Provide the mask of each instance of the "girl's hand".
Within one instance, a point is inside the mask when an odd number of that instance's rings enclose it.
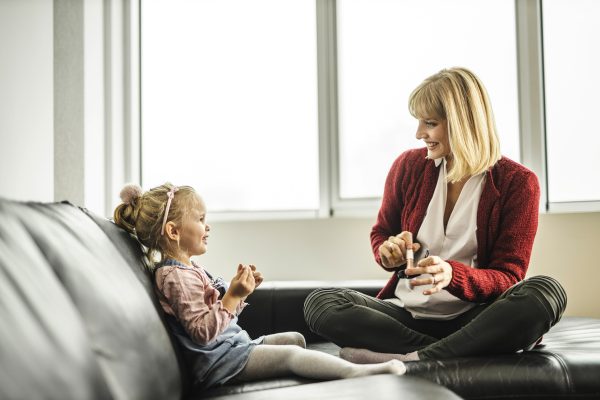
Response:
[[[233,314],[236,314],[241,301],[243,301],[247,296],[253,292],[256,285],[251,267],[239,264],[237,270],[236,276],[232,279],[229,287],[222,299],[223,306]]]
[[[452,266],[448,263],[437,256],[430,256],[419,261],[417,266],[414,268],[407,268],[405,272],[407,276],[426,274],[430,274],[430,276],[418,276],[410,280],[411,287],[426,285],[432,285],[432,287],[423,291],[423,295],[430,295],[439,292],[444,288],[448,286],[452,279]]]
[[[226,292],[235,297],[241,299],[246,297],[253,292],[256,286],[255,279],[251,268],[252,267],[240,264],[239,263],[236,276],[232,280],[228,291]]]
[[[397,268],[407,262],[406,255],[407,249],[412,248],[415,252],[420,248],[420,244],[412,242],[412,233],[408,231],[404,231],[395,236],[390,236],[378,249],[381,260],[382,266],[387,269]],[[412,267],[411,265],[406,267]]]
[[[255,265],[250,264],[249,266],[252,272],[255,284],[255,288],[256,288],[263,282],[263,278],[262,273],[261,273],[257,270]]]

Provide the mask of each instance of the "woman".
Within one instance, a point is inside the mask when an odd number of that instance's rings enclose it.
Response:
[[[534,346],[545,332],[559,320],[566,306],[566,295],[559,283],[552,278],[541,276],[523,280],[526,274],[537,227],[540,190],[535,174],[518,163],[501,156],[490,102],[484,86],[476,75],[464,68],[450,68],[428,77],[409,97],[409,110],[418,121],[416,137],[425,143],[425,148],[406,151],[395,160],[386,180],[381,208],[370,236],[376,261],[387,271],[393,272],[391,279],[375,298],[347,289],[319,289],[309,295],[305,303],[305,319],[312,330],[341,346],[340,356],[355,362],[371,362],[392,359],[407,361],[422,359],[436,359],[494,353],[511,353]],[[421,260],[412,262],[412,253],[420,254]]]

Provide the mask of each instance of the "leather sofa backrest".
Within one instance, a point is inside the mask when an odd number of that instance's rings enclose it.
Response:
[[[41,393],[47,399],[90,398],[143,399],[180,399],[182,388],[180,368],[173,345],[150,293],[151,283],[144,276],[140,253],[133,239],[125,237],[119,239],[123,246],[120,250],[90,217],[75,206],[65,203],[48,204],[24,203],[0,199],[0,364],[0,398],[38,399]],[[114,233],[122,236],[127,234],[113,225]]]

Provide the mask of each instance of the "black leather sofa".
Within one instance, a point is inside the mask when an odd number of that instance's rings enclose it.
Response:
[[[382,399],[461,399],[443,386],[417,377],[386,375],[322,382],[286,378],[235,386],[220,387],[210,392],[195,392],[190,389],[190,377],[186,363],[167,329],[137,242],[109,221],[90,214],[68,203],[49,204],[23,203],[0,199],[0,400],[67,399],[138,399],[142,400],[195,399],[363,399],[371,397]]]
[[[585,318],[565,318],[545,336],[544,345],[526,353],[489,358],[485,357],[409,363],[407,376],[385,375],[325,382],[317,382],[293,377],[220,387],[201,393],[190,391],[190,379],[186,363],[166,327],[136,241],[109,221],[66,203],[47,204],[18,202],[0,199],[0,399],[326,399],[505,399],[600,398],[600,320]],[[308,331],[302,315],[302,305],[307,294],[316,287],[333,284],[321,282],[266,282],[247,300],[250,304],[240,316],[240,322],[252,336],[290,330],[303,332],[311,347],[336,354],[337,348]],[[336,282],[337,286],[351,287],[373,294],[379,287],[379,282]]]
[[[542,343],[530,351],[509,355],[489,357],[472,357],[433,361],[407,362],[407,376],[426,379],[446,387],[465,399],[600,399],[600,318],[563,317],[544,337]],[[266,282],[246,300],[252,305],[240,317],[240,322],[252,336],[273,332],[293,330],[303,333],[313,348],[337,355],[340,348],[310,332],[303,319],[302,305],[307,295],[317,287],[349,287],[374,296],[385,282],[369,281],[321,282]]]

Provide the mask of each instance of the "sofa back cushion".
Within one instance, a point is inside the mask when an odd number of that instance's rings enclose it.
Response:
[[[177,399],[181,394],[180,371],[171,341],[148,291],[125,258],[93,220],[79,209],[69,204],[43,204],[14,202],[0,199],[0,364],[0,398],[56,398]],[[141,260],[137,260],[136,268],[141,268]]]

